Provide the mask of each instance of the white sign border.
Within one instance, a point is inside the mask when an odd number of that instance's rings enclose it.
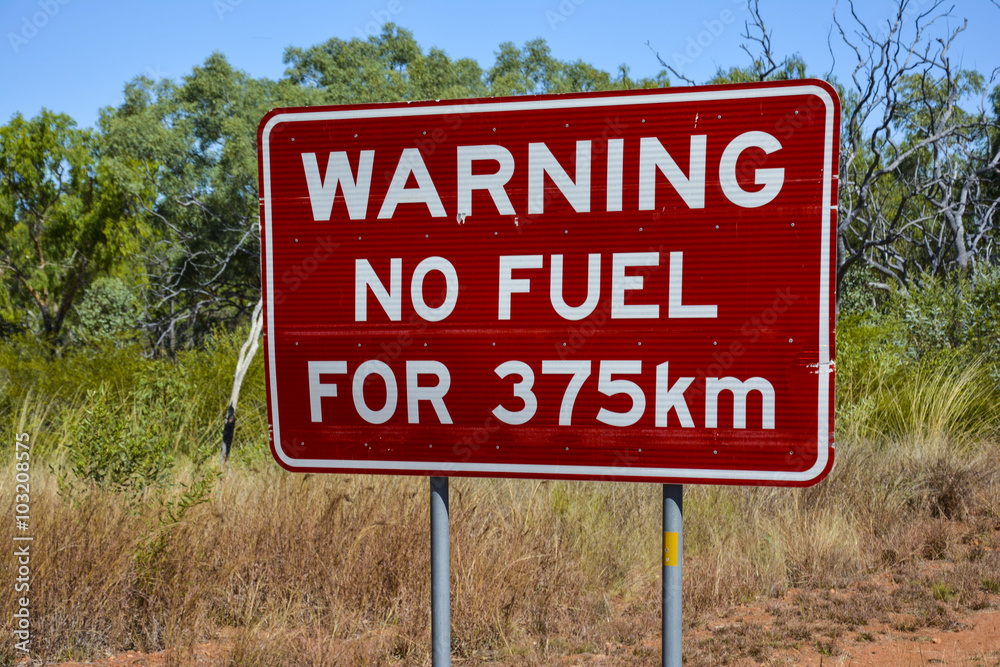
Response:
[[[828,91],[821,86],[807,84],[764,88],[720,89],[660,94],[512,101],[423,106],[288,112],[273,115],[261,131],[262,187],[263,192],[267,293],[267,332],[274,332],[271,192],[269,135],[280,122],[403,117],[429,115],[466,114],[529,110],[551,110],[715,100],[754,99],[813,94],[825,104],[823,203],[821,207],[821,247],[819,309],[819,359],[816,367],[818,384],[817,460],[811,468],[800,472],[780,471],[553,465],[448,462],[299,459],[287,457],[281,446],[275,356],[274,335],[267,336],[272,427],[271,448],[289,469],[331,469],[410,473],[481,473],[485,476],[504,475],[613,477],[618,478],[664,478],[730,482],[776,482],[803,484],[818,478],[826,469],[832,447],[829,434],[829,373],[833,371],[830,356],[829,323],[830,312],[831,212],[837,204],[830,204],[833,184],[840,166],[832,164],[835,105]]]

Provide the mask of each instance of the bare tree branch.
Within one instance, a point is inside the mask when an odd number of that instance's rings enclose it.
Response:
[[[876,33],[859,17],[853,2],[849,2],[851,29],[843,23],[835,7],[834,22],[843,43],[854,53],[856,63],[851,78],[853,85],[845,89],[841,157],[838,253],[838,285],[854,266],[864,264],[902,286],[917,280],[924,269],[937,273],[954,269],[964,271],[977,261],[990,258],[996,234],[995,202],[985,201],[984,180],[994,176],[1000,153],[990,142],[997,133],[997,120],[985,111],[986,87],[972,73],[954,70],[948,55],[966,23],[939,36],[932,33],[948,14],[937,1],[925,10],[905,0]],[[959,103],[978,92],[982,98],[977,112],[969,113]]]
[[[694,81],[680,73],[673,67],[665,62],[658,52],[654,50],[649,41],[647,39],[646,45],[654,54],[661,66],[668,70],[671,74],[684,81],[689,85],[695,85]]]

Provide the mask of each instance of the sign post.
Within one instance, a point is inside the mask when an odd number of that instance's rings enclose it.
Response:
[[[675,484],[663,484],[663,560],[662,579],[663,597],[662,616],[662,660],[664,667],[682,667],[682,584],[683,562],[683,486]]]
[[[450,566],[448,477],[430,477],[431,538],[431,586],[432,608],[432,667],[449,667],[451,663],[450,602]]]
[[[676,566],[665,564],[665,623],[680,635],[681,484],[809,486],[824,478],[833,464],[833,399],[839,101],[833,87],[814,79],[728,86],[271,110],[258,131],[261,202],[261,246],[270,445],[276,461],[290,471],[426,475],[432,478],[495,477],[653,482],[666,485],[664,534],[677,536]],[[447,486],[432,481],[432,524],[447,530]],[[434,531],[435,553],[447,553],[446,532]]]

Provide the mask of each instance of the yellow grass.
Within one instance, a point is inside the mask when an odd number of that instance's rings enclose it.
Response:
[[[218,482],[207,503],[192,508],[177,525],[165,525],[161,517],[165,501],[179,492],[147,490],[141,498],[94,488],[61,498],[52,474],[40,465],[33,468],[32,492],[34,656],[50,659],[82,659],[128,649],[186,648],[235,628],[230,664],[425,664],[429,648],[429,487],[425,478],[289,474],[267,463],[256,470],[235,465]],[[451,480],[453,640],[456,657],[544,665],[555,657],[617,645],[638,664],[658,664],[660,490],[658,485],[455,479]],[[792,586],[840,586],[878,566],[889,549],[897,560],[920,558],[925,546],[912,527],[933,513],[920,474],[900,463],[885,449],[856,442],[840,447],[834,473],[819,486],[806,490],[688,487],[685,500],[685,609],[689,626],[704,612],[729,604],[782,593]],[[996,488],[997,448],[988,444],[992,477],[970,480],[967,516],[1000,517]],[[0,483],[8,517],[13,513],[13,467],[7,467]],[[1,595],[6,624],[15,601],[10,586]],[[0,578],[12,582],[14,564],[4,558]],[[13,527],[6,521],[0,537],[10,545]],[[160,533],[166,535],[162,551],[151,547]]]

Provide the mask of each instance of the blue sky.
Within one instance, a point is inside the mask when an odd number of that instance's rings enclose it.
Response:
[[[701,83],[720,66],[745,65],[749,59],[740,49],[743,22],[750,17],[743,0],[709,0],[705,2],[636,2],[604,0],[491,1],[363,0],[351,3],[249,0],[176,0],[170,2],[91,0],[4,0],[0,5],[0,120],[4,124],[16,111],[32,117],[43,107],[70,114],[82,126],[93,126],[100,107],[120,103],[123,84],[138,74],[179,79],[214,51],[224,52],[232,64],[256,77],[279,78],[283,72],[282,54],[287,46],[308,47],[334,37],[349,39],[377,32],[388,19],[412,31],[422,48],[441,47],[453,58],[470,57],[488,68],[501,41],[523,42],[538,37],[546,39],[556,57],[566,60],[582,59],[613,73],[624,63],[635,77],[654,75],[662,68],[646,44],[647,40],[667,61],[679,63],[685,75]],[[775,54],[802,54],[812,75],[822,76],[832,65],[826,38],[832,24],[833,2],[762,1],[761,11],[772,32]],[[987,0],[955,0],[952,20],[941,26],[940,33],[968,18],[969,25],[954,47],[953,61],[988,74],[1000,64],[996,41],[1000,10]],[[865,17],[889,17],[895,4],[886,0],[860,1]],[[844,79],[851,74],[848,53],[840,48],[834,73]],[[931,0],[919,0],[916,7],[931,7]]]

